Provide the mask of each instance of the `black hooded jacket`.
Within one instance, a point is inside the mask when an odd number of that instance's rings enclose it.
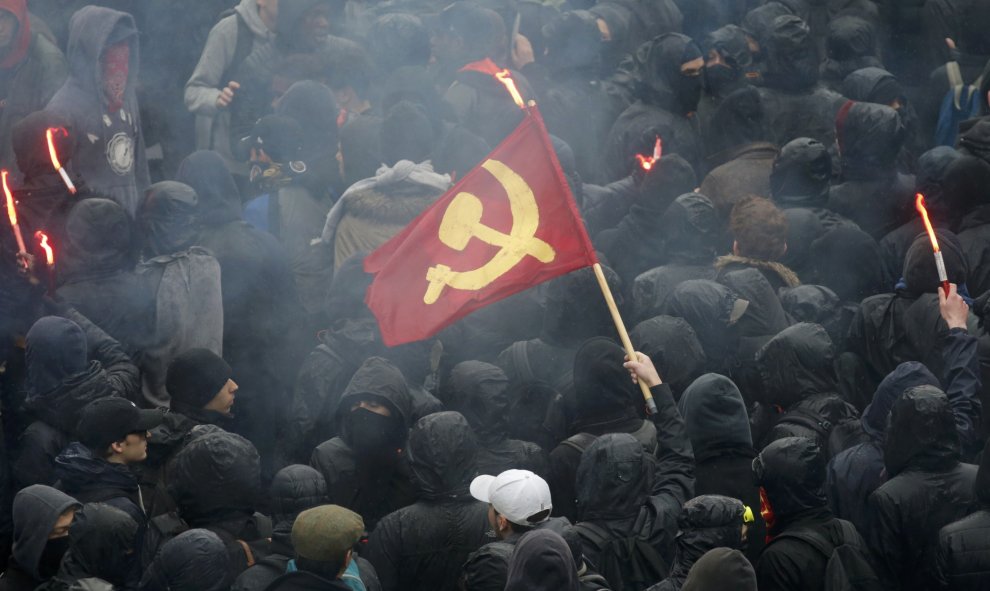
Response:
[[[508,379],[503,371],[496,366],[478,361],[466,361],[454,366],[441,394],[445,408],[462,414],[477,436],[480,447],[477,457],[478,473],[496,475],[508,469],[526,469],[542,476],[547,474],[547,456],[537,444],[509,438],[507,421],[510,402],[508,390]]]
[[[545,530],[540,530],[526,534],[520,540],[509,564],[508,578],[505,587],[505,591],[576,591],[580,589],[577,570],[570,547],[559,534]]]
[[[834,366],[835,354],[833,345],[823,326],[807,323],[799,323],[784,330],[767,343],[757,354],[756,359],[763,381],[763,401],[782,410],[764,440],[764,444],[787,437],[806,437],[815,441],[822,450],[827,449],[828,441],[822,439],[822,434],[806,424],[807,418],[812,417],[835,425],[858,417],[857,410],[837,395],[837,379]]]
[[[418,502],[383,517],[370,536],[367,557],[377,571],[384,591],[411,590],[453,591],[457,588],[458,566],[463,564],[469,554],[488,542],[487,506],[472,499],[469,490],[470,482],[477,473],[475,462],[478,444],[467,422],[458,412],[440,412],[421,418],[410,432],[408,454],[413,480],[418,489]]]
[[[914,178],[897,172],[896,159],[904,142],[906,133],[899,115],[890,107],[869,103],[854,103],[848,109],[844,107],[836,123],[838,144],[842,157],[842,183],[830,188],[828,208],[850,219],[877,240],[899,226],[913,214],[912,208]]]
[[[581,522],[576,527],[581,536],[584,555],[590,564],[600,564],[601,549],[596,542],[602,536],[594,535],[589,527],[604,531],[608,538],[626,539],[636,538],[649,542],[668,563],[674,555],[674,540],[677,529],[677,521],[684,503],[692,494],[694,486],[694,459],[684,423],[666,385],[650,388],[658,407],[658,413],[652,417],[657,432],[658,454],[655,458],[645,451],[641,442],[627,433],[612,433],[599,437],[583,454],[576,475],[578,508]],[[624,589],[622,580],[610,580],[612,589]]]
[[[140,526],[144,525],[146,518],[138,486],[137,474],[125,464],[111,463],[96,455],[89,448],[78,442],[73,442],[56,458],[54,472],[56,479],[56,487],[84,503],[104,503],[124,511]]]
[[[613,125],[606,140],[605,157],[606,180],[613,181],[625,177],[636,165],[635,153],[650,154],[657,134],[663,141],[665,154],[678,153],[698,172],[702,172],[704,154],[697,122],[688,116],[696,110],[701,88],[701,76],[689,77],[681,74],[680,68],[683,63],[702,57],[700,50],[689,37],[676,33],[665,33],[637,48],[634,57],[635,102],[620,115]]]
[[[712,371],[728,372],[733,366],[733,357],[737,352],[737,348],[739,336],[733,326],[733,311],[741,305],[739,295],[726,286],[707,280],[688,280],[679,284],[665,301],[663,314],[683,318],[692,326],[704,350],[707,360],[707,368]]]
[[[864,299],[850,326],[847,346],[864,364],[870,380],[876,384],[899,364],[906,361],[921,361],[936,375],[943,374],[942,347],[949,330],[939,311],[936,289],[940,289],[930,242],[926,234],[915,238],[905,258],[901,280],[893,292],[874,296]],[[938,241],[941,248],[950,282],[960,285],[965,284],[968,273],[968,266],[955,235],[945,231],[937,231]]]
[[[317,446],[312,453],[310,464],[322,474],[327,483],[328,501],[349,508],[362,516],[370,532],[382,517],[411,503],[415,498],[409,483],[406,446],[406,436],[412,410],[412,401],[405,379],[397,368],[382,358],[372,356],[357,370],[341,396],[335,413],[340,435]],[[367,396],[385,405],[391,412],[391,428],[395,451],[387,457],[376,459],[359,455],[354,448],[354,442],[347,418],[350,414],[352,405]]]
[[[78,313],[70,309],[65,314],[70,318],[45,317],[33,326],[27,337],[28,393],[25,405],[36,418],[22,434],[13,467],[15,483],[20,488],[33,484],[53,485],[55,481],[53,470],[55,458],[72,439],[79,413],[86,404],[103,396],[135,397],[139,389],[138,370],[117,342]]]
[[[745,508],[741,500],[720,495],[702,494],[686,502],[679,518],[679,531],[677,535],[676,552],[670,574],[666,579],[651,587],[646,591],[680,591],[693,564],[711,549],[722,547],[738,549],[743,545],[741,530]]]
[[[990,204],[986,198],[984,189],[990,181],[990,163],[973,157],[966,157],[951,165],[946,176],[947,189],[955,199],[950,199],[949,208],[963,213],[958,225],[959,239],[971,267],[970,288],[974,294],[982,294],[990,289],[990,274],[987,270],[987,263],[990,258]]]
[[[766,86],[760,89],[761,97],[768,116],[771,135],[775,143],[780,146],[798,137],[810,137],[826,145],[831,145],[835,137],[834,124],[836,115],[844,102],[843,96],[818,85],[818,57],[814,41],[809,26],[796,15],[778,16],[772,23],[765,48],[767,56]]]
[[[849,220],[827,209],[832,168],[832,158],[827,147],[818,140],[804,137],[795,139],[785,144],[774,162],[770,178],[771,197],[777,206],[788,212],[795,209],[809,212],[818,221],[822,232],[843,225],[854,225]],[[820,237],[822,233],[809,234],[796,232],[802,225],[789,223],[788,249],[798,248]]]
[[[959,438],[949,400],[941,390],[932,386],[918,386],[908,390],[893,404],[884,450],[884,463],[890,479],[869,497],[869,509],[872,516],[868,537],[878,559],[879,573],[890,587],[908,590],[929,588],[924,573],[931,566],[927,559],[937,544],[939,530],[944,526],[966,515],[973,506],[977,466],[960,463]]]
[[[133,224],[123,208],[109,199],[85,199],[72,208],[67,220],[65,247],[59,258],[61,269],[59,273],[63,282],[56,292],[58,296],[124,345],[126,350],[132,354],[142,348],[146,335],[151,334],[150,320],[155,317],[153,288],[147,280],[134,272],[137,252],[133,234]]]
[[[38,589],[49,591],[68,591],[74,589],[93,589],[109,591],[113,588],[123,588],[127,583],[132,567],[138,524],[123,511],[107,505],[97,503],[86,505],[77,513],[69,530],[70,547],[63,559],[58,574]]]
[[[14,524],[12,556],[0,581],[0,588],[4,591],[32,591],[55,574],[60,564],[52,561],[62,557],[51,552],[67,539],[53,541],[48,538],[60,516],[68,510],[81,508],[80,504],[73,498],[51,487],[42,485],[33,485],[19,491],[15,497],[13,506]]]
[[[990,503],[990,452],[985,445],[975,483],[975,501],[980,510],[942,528],[938,537],[938,543],[933,567],[933,588],[944,589],[957,589],[963,591],[974,591],[985,588],[990,582],[988,575],[990,571],[987,530],[990,525],[990,512],[987,508]]]
[[[648,174],[640,188],[640,194],[627,213],[614,228],[599,233],[595,238],[595,246],[604,253],[625,285],[631,285],[638,275],[653,267],[668,262],[667,243],[673,238],[669,236],[671,228],[666,215],[680,216],[681,220],[697,216],[696,223],[701,227],[708,227],[705,216],[696,202],[676,213],[677,208],[667,213],[677,198],[694,190],[698,181],[690,165],[678,155],[664,157]],[[686,236],[692,233],[688,230],[682,230],[680,244],[673,247],[676,252],[684,253],[692,245],[684,244]],[[702,236],[694,244],[705,241]]]
[[[834,518],[827,509],[824,487],[824,460],[822,452],[812,440],[802,437],[788,437],[774,442],[765,448],[753,462],[753,471],[757,483],[765,492],[771,514],[767,522],[769,542],[755,566],[760,590],[779,591],[798,589],[812,591],[821,591],[824,587],[828,557],[804,541],[779,535],[809,530],[835,545],[850,544],[864,554],[868,553],[865,542],[850,524]]]
[[[883,441],[887,428],[889,413],[895,401],[909,389],[921,385],[940,387],[940,381],[919,362],[907,362],[901,364],[883,379],[873,396],[872,402],[866,409],[861,418],[863,429],[870,439],[838,454],[829,462],[827,470],[827,493],[831,510],[839,517],[848,520],[865,532],[871,523],[867,503],[868,497],[884,482]]]
[[[660,315],[641,322],[630,331],[630,338],[638,350],[646,354],[652,361],[665,382],[669,385],[675,398],[679,400],[682,393],[703,370],[706,360],[704,351],[693,328],[682,318]]]
[[[639,389],[628,381],[628,373],[622,366],[625,354],[615,341],[601,336],[587,340],[576,353],[574,361],[574,390],[571,402],[575,418],[570,430],[576,434],[557,445],[550,454],[550,476],[548,480],[553,497],[554,514],[574,519],[576,513],[575,503],[577,482],[575,478],[584,452],[594,438],[610,433],[631,433],[650,455],[656,453],[656,434],[652,423],[643,420],[638,409],[642,404]]]
[[[633,296],[636,318],[645,319],[658,315],[665,301],[674,288],[683,281],[691,279],[714,279],[715,273],[712,266],[720,238],[720,225],[715,205],[705,196],[694,192],[680,196],[669,205],[659,220],[658,235],[662,237],[663,245],[657,254],[663,257],[662,265],[640,273],[633,284]],[[631,238],[620,225],[618,232]],[[637,256],[627,251],[621,256]],[[638,215],[646,218],[645,212]],[[641,207],[638,203],[633,209]]]
[[[166,543],[142,577],[140,591],[222,591],[227,589],[226,580],[229,558],[223,541],[213,532],[203,529],[194,529],[184,532]]]
[[[820,69],[822,82],[834,91],[839,92],[846,77],[856,70],[871,67],[883,67],[877,55],[877,37],[875,28],[868,22],[858,17],[847,16],[838,18],[829,23],[826,45],[826,58]]]
[[[735,384],[724,376],[709,373],[701,376],[686,389],[678,404],[691,440],[696,462],[695,495],[722,495],[739,500],[754,510],[760,505],[758,489],[752,480],[752,461],[756,454],[753,444],[749,419],[743,398]],[[746,556],[754,562],[763,548],[766,530],[761,516],[754,514],[755,520],[750,526]]]

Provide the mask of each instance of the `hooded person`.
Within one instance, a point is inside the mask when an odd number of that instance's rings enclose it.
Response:
[[[642,130],[660,130],[659,136],[663,142],[665,154],[678,154],[700,173],[704,170],[702,142],[696,123],[689,117],[697,110],[701,95],[704,60],[700,49],[689,37],[676,33],[665,33],[637,48],[634,57],[636,61],[635,100],[617,119],[609,132],[604,153],[607,180],[612,181],[625,177],[636,165],[635,153],[648,153],[654,142],[652,136],[644,141]]]
[[[863,231],[850,224],[837,226],[812,242],[809,249],[811,262],[811,267],[806,273],[811,281],[831,289],[842,301],[857,304],[866,298],[886,291],[890,283],[889,275],[885,270],[880,249],[875,240]]]
[[[67,220],[65,245],[59,257],[61,283],[56,292],[59,297],[117,340],[132,354],[141,350],[148,335],[152,333],[150,322],[154,316],[155,298],[151,283],[133,269],[137,255],[133,223],[124,208],[110,199],[95,198],[82,201],[72,208]]]
[[[794,139],[801,137],[810,137],[829,147],[835,139],[835,117],[845,100],[841,95],[820,86],[818,82],[818,55],[811,29],[800,17],[792,15],[783,15],[773,20],[764,49],[767,56],[767,70],[764,78],[765,86],[759,90],[768,119],[771,136],[775,144],[781,146]]]
[[[925,233],[916,237],[906,255],[900,279],[892,292],[869,297],[864,300],[851,323],[847,340],[848,351],[859,357],[870,383],[876,384],[901,363],[908,361],[920,361],[936,375],[944,375],[941,348],[950,330],[941,316],[936,290],[941,289],[929,238]],[[936,232],[950,283],[956,284],[961,295],[968,297],[966,286],[969,266],[956,236],[950,232],[938,230]],[[975,317],[970,316],[970,324],[975,323]]]
[[[656,166],[652,167],[639,188],[639,194],[626,213],[614,227],[600,232],[594,238],[594,245],[613,263],[615,272],[619,275],[625,285],[631,285],[637,276],[654,267],[667,262],[666,245],[668,238],[663,232],[671,229],[665,225],[665,213],[677,197],[693,192],[697,185],[697,178],[691,166],[677,154],[664,157]],[[704,209],[696,204],[687,214],[695,214]],[[704,223],[703,213],[698,221]]]
[[[220,264],[223,305],[223,355],[239,379],[241,401],[232,428],[249,439],[264,452],[267,463],[275,446],[275,428],[284,409],[284,397],[294,378],[297,367],[296,355],[302,356],[291,343],[299,323],[301,308],[287,253],[273,236],[250,226],[242,219],[237,188],[221,157],[215,152],[197,151],[182,161],[175,179],[194,188],[199,200],[196,218],[201,230],[196,244],[210,251]]]
[[[756,482],[760,488],[761,513],[767,525],[767,544],[755,567],[759,588],[774,589],[804,589],[818,591],[824,589],[825,574],[829,557],[805,539],[813,539],[835,546],[846,545],[862,557],[868,555],[866,543],[851,523],[835,518],[828,509],[824,486],[825,478],[825,460],[821,449],[810,439],[803,437],[786,437],[769,444],[753,461],[752,468]]]
[[[977,466],[960,462],[959,435],[951,404],[945,393],[937,387],[924,385],[909,388],[892,406],[884,447],[884,464],[888,480],[869,496],[868,512],[872,517],[867,536],[876,553],[879,574],[886,585],[908,590],[928,588],[925,572],[931,566],[925,558],[937,547],[939,529],[965,516],[974,502]]]
[[[265,589],[273,581],[287,572],[289,562],[296,557],[292,535],[293,525],[299,515],[310,509],[327,504],[327,487],[323,476],[313,468],[299,464],[287,466],[278,471],[273,479],[269,490],[273,523],[271,542],[271,552],[265,559],[250,567],[238,576],[231,587],[235,591],[257,591]],[[380,588],[374,569],[366,560],[355,555],[356,567],[367,590],[373,590]]]
[[[75,311],[69,311],[67,315],[73,319],[51,316],[41,318],[29,330],[26,338],[27,392],[25,406],[35,417],[22,434],[13,466],[14,480],[18,489],[34,484],[54,485],[55,481],[54,468],[55,458],[76,436],[76,428],[80,411],[90,402],[108,396],[135,398],[139,390],[139,371],[118,343]]]
[[[470,483],[477,473],[475,460],[478,444],[473,432],[462,414],[447,411],[433,414],[419,420],[410,431],[407,453],[413,482],[418,490],[417,501],[384,517],[373,530],[368,543],[366,556],[377,571],[383,591],[440,589],[455,590],[459,573],[456,566],[464,563],[470,553],[481,547],[488,539],[487,505],[477,501],[470,494]]]
[[[230,560],[223,576],[224,584],[228,585],[254,561],[267,555],[271,533],[271,521],[254,511],[261,493],[260,460],[257,451],[251,443],[238,435],[216,429],[192,438],[169,464],[168,492],[177,505],[177,512],[158,516],[150,522],[142,550],[141,561],[146,569],[160,549],[175,532],[191,528],[207,529],[220,537],[226,547]]]
[[[709,373],[701,376],[687,388],[678,403],[695,455],[695,493],[699,495],[721,495],[739,500],[750,508],[759,506],[758,488],[751,481],[751,463],[756,454],[753,444],[748,414],[741,393],[731,380],[718,374]],[[750,559],[755,560],[763,548],[765,536],[765,525],[760,517],[749,524],[748,545],[743,550]]]
[[[130,215],[135,214],[144,191],[150,183],[136,89],[138,84],[138,31],[131,14],[96,6],[86,6],[73,14],[69,27],[68,53],[69,77],[49,102],[46,109],[66,118],[78,137],[72,166],[84,178],[91,189],[113,199]]]
[[[823,231],[815,234],[799,233],[794,230],[807,226],[807,224],[788,224],[794,226],[790,229],[788,243],[797,248],[818,238],[826,231],[841,225],[855,226],[852,222],[827,209],[833,164],[828,148],[819,141],[809,138],[797,138],[784,145],[774,162],[770,178],[770,197],[787,215],[793,210],[807,211],[818,223],[813,226]],[[793,216],[788,215],[789,221],[793,220]]]
[[[633,284],[633,300],[636,318],[645,319],[659,314],[667,298],[676,286],[685,280],[698,279],[715,279],[715,271],[713,265],[720,240],[720,224],[715,206],[704,194],[688,193],[677,198],[666,210],[660,220],[660,234],[663,238],[665,263],[639,274]]]
[[[541,329],[539,338],[515,342],[499,354],[496,364],[504,370],[512,387],[541,382],[563,394],[573,389],[576,352],[585,341],[593,337],[614,334],[614,326],[592,271],[586,267],[555,279],[547,284]],[[621,295],[621,282],[612,270],[603,265],[606,280],[620,307],[624,304]]]
[[[756,575],[751,563],[741,551],[725,548],[716,548],[707,552],[695,562],[681,587],[682,591],[757,591]],[[725,587],[727,581],[731,586]]]
[[[904,171],[914,171],[917,158],[927,149],[927,142],[922,138],[923,128],[914,105],[908,98],[908,94],[894,75],[878,66],[873,67],[863,67],[848,74],[842,84],[841,93],[851,100],[874,103],[888,106],[896,110],[904,124],[906,136],[905,141],[898,156],[898,169]]]
[[[828,454],[842,450],[832,449],[832,431],[844,423],[851,423],[858,419],[858,411],[839,396],[837,378],[834,367],[835,351],[831,340],[822,326],[808,323],[798,323],[782,331],[757,352],[756,358],[763,384],[761,402],[779,410],[769,431],[763,439],[765,445],[779,439],[793,437],[807,437]],[[846,444],[846,437],[839,444]]]
[[[665,301],[663,311],[665,315],[682,318],[693,328],[704,350],[706,361],[706,369],[710,371],[727,371],[735,366],[734,358],[737,351],[740,336],[734,327],[746,312],[749,303],[728,287],[709,280],[688,280],[679,284]]]
[[[836,120],[838,149],[841,156],[841,182],[830,188],[828,208],[856,223],[863,230],[878,240],[901,225],[912,213],[914,177],[899,173],[896,168],[896,160],[905,139],[905,128],[898,114],[892,108],[871,103],[849,103],[839,114]]]
[[[335,270],[348,258],[359,252],[370,252],[386,242],[429,206],[451,186],[450,175],[436,173],[429,160],[436,138],[435,130],[426,113],[421,107],[408,101],[401,101],[391,108],[383,121],[380,133],[381,153],[385,165],[377,169],[374,176],[355,183],[348,188],[327,215],[321,238],[324,245],[332,254]]]
[[[655,585],[649,587],[647,591],[680,591],[693,565],[707,552],[713,549],[722,547],[741,551],[747,542],[749,524],[746,520],[747,508],[739,499],[716,495],[698,495],[685,503],[678,521],[679,530],[676,541],[676,550],[669,576]]]
[[[62,558],[68,548],[69,540],[67,535],[75,514],[82,506],[78,501],[62,492],[45,485],[32,485],[19,491],[13,502],[13,551],[0,583],[2,591],[25,591],[36,588],[45,583],[57,573]]]
[[[2,88],[5,104],[3,113],[0,117],[0,163],[13,173],[25,173],[16,159],[12,141],[12,129],[21,119],[43,108],[63,84],[67,75],[66,61],[58,47],[43,34],[32,30],[26,0],[5,0],[0,6],[5,23],[3,36],[0,40],[0,74],[4,80]]]
[[[987,507],[990,506],[990,450],[987,444],[984,447],[975,482],[974,491],[976,511],[942,528],[938,536],[938,543],[932,568],[933,584],[941,588],[947,588],[974,591],[987,584],[987,564],[985,548],[987,547],[986,529],[990,518]]]
[[[727,95],[715,110],[711,118],[710,131],[707,141],[709,172],[702,182],[700,192],[709,196],[717,208],[721,219],[727,220],[733,206],[747,195],[770,196],[770,173],[778,153],[777,148],[771,143],[766,122],[767,118],[758,91],[754,88],[747,86]]]
[[[926,207],[933,227],[942,230],[957,228],[960,219],[964,212],[956,211],[949,207],[950,200],[948,193],[955,190],[958,185],[949,178],[957,162],[966,156],[949,146],[939,146],[923,152],[917,161],[914,192],[924,194]],[[879,242],[888,276],[898,276],[902,270],[905,256],[907,251],[916,237],[926,231],[921,217],[917,215],[883,237]]]
[[[319,250],[311,245],[312,241],[319,238],[323,229],[323,222],[331,208],[329,183],[320,178],[322,171],[335,168],[328,165],[327,148],[317,149],[311,146],[314,134],[319,134],[321,115],[320,111],[333,110],[333,100],[329,89],[316,85],[324,91],[308,101],[314,123],[306,124],[286,115],[268,115],[258,120],[245,143],[250,146],[251,164],[250,180],[262,195],[246,204],[245,216],[258,215],[263,221],[262,227],[279,239],[288,256],[295,284],[306,313],[317,323],[322,322],[323,301],[332,273],[329,263]],[[292,106],[306,87],[301,92],[295,84],[282,99]],[[322,119],[333,121],[333,117],[324,112]],[[315,130],[304,136],[304,126]]]
[[[402,374],[394,365],[379,357],[371,357],[358,368],[340,397],[335,414],[339,435],[318,445],[313,451],[310,464],[326,478],[329,502],[352,509],[362,517],[372,530],[382,517],[411,503],[415,497],[409,483],[407,441],[412,402],[408,386]]]
[[[338,194],[344,190],[335,158],[338,147],[338,130],[337,119],[338,113],[332,91],[326,86],[313,80],[303,80],[295,83],[279,98],[275,108],[275,115],[288,117],[296,121],[302,129],[303,153],[310,165],[309,170],[310,174],[302,180],[318,200],[328,194]]]
[[[865,68],[882,68],[882,63],[878,57],[877,38],[875,29],[872,24],[861,18],[854,16],[844,16],[832,20],[828,26],[828,32],[825,44],[826,57],[820,68],[821,80],[831,90],[842,93],[843,82],[852,72]]]
[[[861,423],[868,440],[840,453],[829,462],[827,469],[827,490],[830,507],[834,514],[853,523],[860,530],[867,531],[871,517],[867,504],[868,498],[884,481],[883,446],[890,410],[896,400],[911,388],[923,385],[941,387],[938,379],[919,362],[906,362],[901,364],[883,379],[873,396],[872,401],[863,413]]]
[[[640,364],[629,363],[627,369],[648,384],[659,411],[651,417],[656,433],[656,456],[647,452],[639,439],[627,433],[610,433],[598,437],[583,453],[576,474],[576,492],[579,520],[576,527],[581,538],[584,555],[590,564],[600,565],[600,574],[608,580],[611,589],[642,589],[667,575],[673,558],[678,519],[684,504],[694,487],[694,458],[685,425],[671,395],[669,387],[661,382],[656,372],[644,371],[650,360],[640,353]],[[617,378],[630,385],[628,375]]]
[[[703,370],[706,360],[704,351],[693,328],[684,319],[663,315],[659,315],[640,322],[630,332],[630,338],[637,348],[650,358],[671,388],[675,399],[679,400],[685,390]]]
[[[137,268],[137,273],[154,286],[155,302],[154,332],[149,335],[137,357],[142,373],[144,399],[149,406],[167,406],[169,401],[166,383],[166,373],[170,363],[180,354],[188,349],[205,348],[217,354],[222,353],[223,323],[220,265],[210,252],[194,245],[200,233],[196,218],[197,197],[192,187],[173,181],[162,181],[151,186],[139,211],[137,223],[145,242],[145,259]]]
[[[755,79],[754,56],[750,45],[755,42],[751,34],[735,24],[727,24],[705,35],[701,45],[705,55],[704,90],[698,106],[698,117],[703,139],[709,144],[718,134],[712,132],[718,126],[713,124],[713,114],[725,99],[731,94],[739,90],[748,88]],[[706,153],[709,157],[718,151],[709,146]]]
[[[614,340],[603,337],[595,337],[584,342],[574,356],[574,390],[570,400],[573,416],[570,432],[575,433],[560,443],[550,454],[550,474],[549,481],[554,500],[555,514],[574,519],[577,514],[575,501],[578,482],[575,477],[585,451],[599,437],[609,433],[630,433],[650,455],[658,454],[656,426],[652,422],[641,418],[642,395],[637,387],[628,381],[628,371],[622,366],[626,354]]]
[[[226,547],[220,537],[206,529],[191,529],[182,533],[165,543],[150,566],[143,575],[139,589],[143,591],[222,591],[227,588],[225,584],[229,559]]]
[[[546,453],[536,444],[508,437],[509,381],[503,370],[493,365],[478,361],[465,361],[454,366],[440,394],[444,402],[444,408],[461,413],[468,422],[478,439],[480,447],[476,460],[478,470],[483,474],[499,474],[511,468],[522,469],[545,475],[548,470]]]
[[[88,503],[78,512],[69,529],[69,547],[55,576],[38,588],[47,591],[65,591],[82,588],[111,590],[126,588],[134,565],[134,554],[137,549],[135,538],[138,531],[138,524],[122,510],[100,503]]]
[[[505,591],[578,591],[580,588],[577,571],[570,548],[560,535],[552,531],[538,530],[527,534],[520,540],[509,564],[508,579],[505,587]]]

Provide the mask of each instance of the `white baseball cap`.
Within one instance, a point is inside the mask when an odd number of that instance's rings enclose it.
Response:
[[[496,511],[512,523],[523,526],[532,526],[547,520],[552,506],[550,490],[545,480],[530,471],[511,469],[503,472],[497,476],[483,475],[476,477],[470,485],[471,495],[478,500],[492,505]],[[531,521],[531,517],[546,511],[547,515],[537,521]]]

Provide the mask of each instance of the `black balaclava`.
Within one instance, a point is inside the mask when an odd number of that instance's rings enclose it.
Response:
[[[713,50],[718,52],[724,64],[706,65],[705,72],[705,81],[707,90],[712,96],[723,97],[740,87],[740,83],[745,83],[747,74],[753,69],[753,57],[750,51],[746,32],[741,28],[735,25],[727,25],[710,33],[706,39],[704,46],[709,51]]]
[[[644,54],[643,67],[644,101],[682,116],[695,111],[701,96],[702,84],[701,76],[685,76],[681,71],[681,65],[702,57],[700,49],[689,37],[675,33],[667,33],[656,38],[644,45],[638,53]]]

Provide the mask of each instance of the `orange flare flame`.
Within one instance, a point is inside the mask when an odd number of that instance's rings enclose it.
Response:
[[[35,232],[35,238],[39,241],[40,247],[44,250],[46,257],[46,262],[49,267],[53,266],[55,261],[54,258],[54,252],[48,241],[48,236],[40,230]]]
[[[495,78],[499,80],[505,87],[518,107],[524,108],[525,104],[521,95],[518,90],[514,81],[511,77],[508,69],[503,69],[502,71],[495,73]]]
[[[54,167],[57,170],[62,168],[59,160],[54,141],[54,135],[56,132],[66,136],[68,134],[64,128],[48,128],[46,131],[46,137],[51,160]]]
[[[662,142],[661,137],[657,136],[652,156],[646,156],[639,154],[635,155],[640,167],[645,171],[649,171],[662,157]]]
[[[924,196],[920,193],[916,193],[916,208],[921,215],[927,233],[930,239],[934,252],[938,253],[940,250],[935,231],[930,221],[924,201]]]
[[[8,217],[18,245],[19,252],[27,252],[18,223],[17,214],[12,193],[8,185],[7,179],[9,172],[3,169],[0,173],[0,179],[5,197]]]

